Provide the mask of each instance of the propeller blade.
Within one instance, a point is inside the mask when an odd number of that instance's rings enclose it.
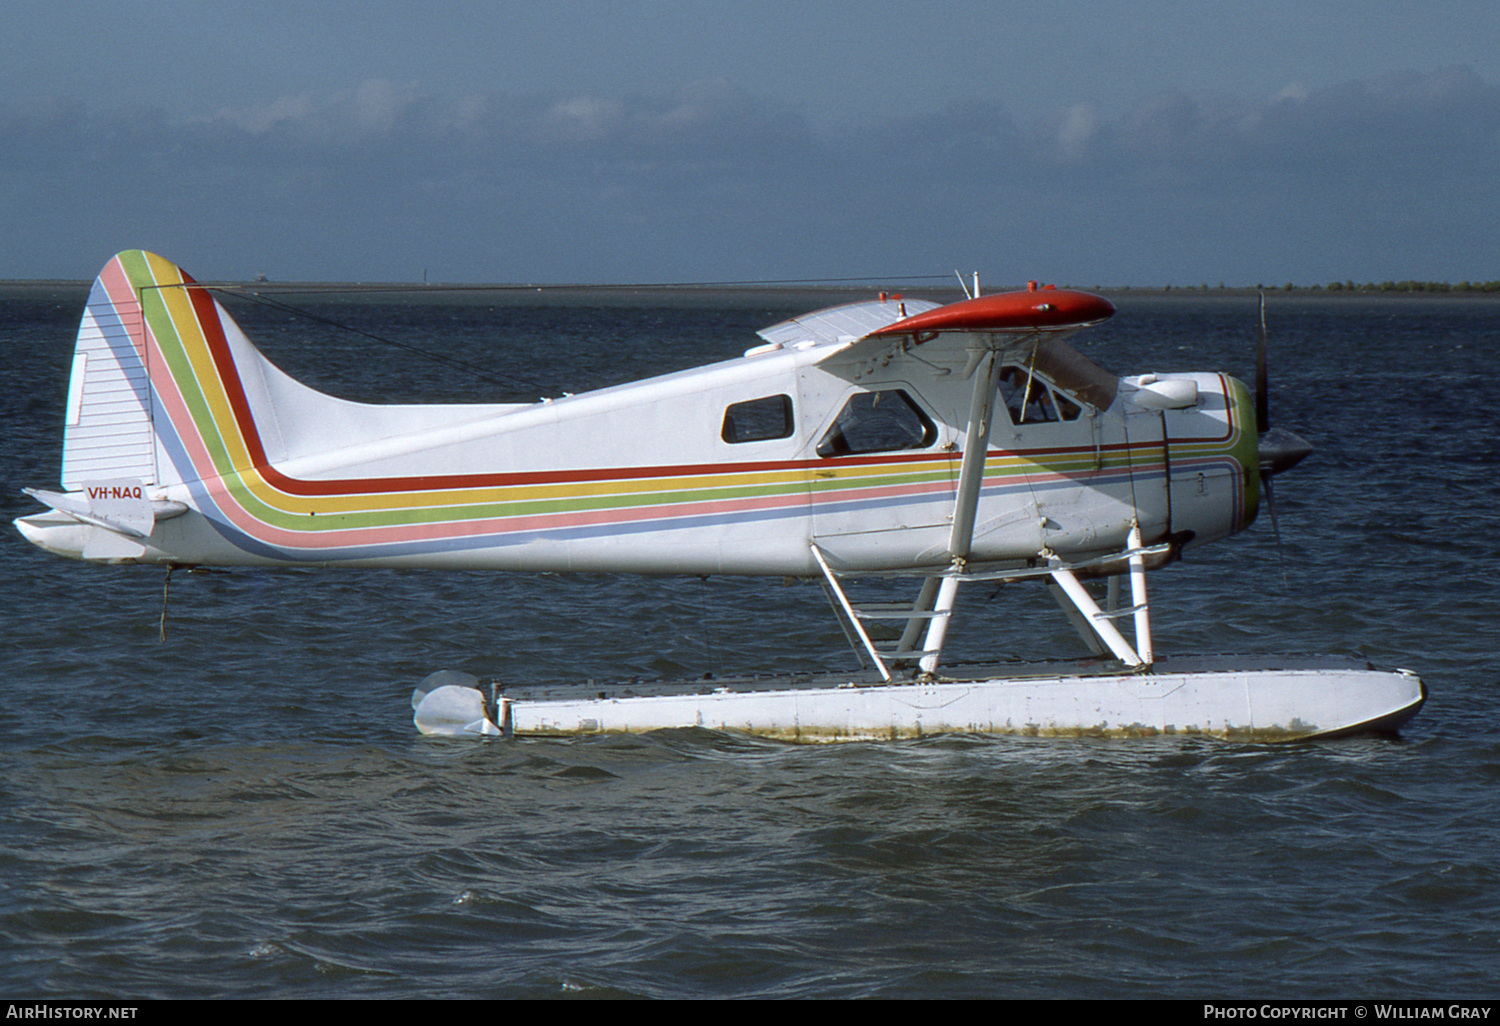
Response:
[[[1258,439],[1258,466],[1260,481],[1272,525],[1278,560],[1284,587],[1289,585],[1272,481],[1274,475],[1294,467],[1312,452],[1312,445],[1295,433],[1283,428],[1270,426],[1268,393],[1267,342],[1264,292],[1260,292],[1255,377],[1255,405]]]
[[[1266,498],[1266,502],[1272,525],[1279,565],[1285,588],[1289,585],[1274,497],[1274,492],[1270,476],[1263,474],[1262,483]]]
[[[1267,352],[1267,340],[1265,314],[1265,292],[1259,292],[1259,322],[1255,374],[1255,405],[1258,434],[1265,434],[1269,428]]]

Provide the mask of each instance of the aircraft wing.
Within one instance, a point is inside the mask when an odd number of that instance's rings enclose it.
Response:
[[[1003,334],[1022,336],[1037,332],[1071,331],[1105,320],[1115,312],[1113,305],[1101,297],[1088,293],[1049,287],[993,294],[950,304],[914,314],[870,332],[870,338],[889,338],[906,335],[920,344],[942,333]]]
[[[1104,298],[1084,292],[1047,287],[993,294],[944,305],[922,300],[906,300],[896,297],[829,308],[781,322],[757,333],[772,345],[791,346],[803,343],[843,343],[823,358],[860,356],[861,351],[885,353],[894,345],[904,350],[927,343],[944,334],[970,335],[979,340],[971,349],[1024,349],[1049,336],[1069,333],[1112,317],[1115,308]]]
[[[787,320],[759,331],[758,335],[773,344],[791,346],[801,342],[853,342],[914,315],[940,308],[938,304],[923,300],[906,300],[896,297],[873,301],[860,302],[824,309]]]

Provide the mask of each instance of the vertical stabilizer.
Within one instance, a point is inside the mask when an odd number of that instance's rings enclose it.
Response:
[[[16,520],[21,532],[41,547],[73,557],[111,562],[145,558],[158,522],[185,514],[191,503],[223,533],[247,505],[260,512],[266,495],[276,491],[260,472],[286,453],[275,413],[276,401],[287,402],[312,426],[305,444],[319,445],[327,411],[358,405],[329,398],[292,380],[266,361],[206,290],[173,263],[137,249],[118,254],[101,271],[92,288],[78,332],[66,406],[61,492],[26,489],[52,511]]]
[[[227,476],[262,465],[268,459],[255,420],[256,410],[268,411],[267,381],[274,378],[287,393],[316,394],[282,375],[260,355],[202,286],[170,261],[143,251],[126,251],[113,258],[97,278],[81,323],[70,386],[64,450],[63,485],[72,491],[102,482],[163,486]],[[268,417],[269,441],[280,451],[273,418]]]

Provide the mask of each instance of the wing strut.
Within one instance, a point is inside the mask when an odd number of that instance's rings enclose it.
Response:
[[[975,371],[973,390],[948,548],[951,561],[951,573],[942,579],[931,605],[934,616],[928,621],[920,664],[921,671],[930,675],[936,670],[959,586],[959,577],[964,571],[971,548],[976,511],[983,479],[996,403],[1001,365],[998,352],[990,348]]]
[[[1150,550],[1142,549],[1138,523],[1132,523],[1126,553],[1129,569],[1132,605],[1124,609],[1115,608],[1118,590],[1117,577],[1110,577],[1110,610],[1102,610],[1069,567],[1054,555],[1049,555],[1050,584],[1054,595],[1082,637],[1096,653],[1102,655],[1105,648],[1124,664],[1137,668],[1149,667],[1154,659],[1146,594],[1144,557]],[[1133,615],[1134,621],[1135,646],[1129,643],[1114,624],[1114,619]]]
[[[928,648],[917,650],[911,646],[920,626],[947,614],[934,607],[933,597],[945,588],[968,582],[1008,583],[1044,578],[1081,637],[1097,656],[1115,656],[1122,664],[1138,669],[1148,669],[1154,660],[1145,589],[1145,560],[1170,554],[1170,543],[1141,546],[1138,526],[1132,525],[1130,548],[1075,563],[1065,563],[1048,552],[1048,565],[972,572],[949,569],[927,572],[840,572],[832,569],[816,543],[810,549],[824,576],[825,591],[858,656],[865,665],[873,665],[883,682],[892,682],[890,667],[915,659],[935,661],[942,651]],[[838,580],[843,577],[925,577],[925,581],[915,603],[889,602],[852,602]],[[908,629],[895,649],[879,648],[864,629],[863,620],[908,620]],[[1108,575],[1110,582],[1108,608],[1102,610],[1077,577],[1079,572]],[[1118,608],[1118,582],[1122,563],[1131,576],[1131,606]],[[1135,643],[1128,641],[1112,621],[1133,616]]]
[[[837,580],[841,575],[830,567],[816,543],[810,549],[823,575],[827,595],[857,654],[872,664],[885,682],[893,679],[887,662],[903,663],[916,659],[922,676],[930,678],[936,672],[960,584],[966,581],[1050,577],[1049,587],[1081,636],[1097,655],[1110,654],[1129,667],[1147,669],[1153,660],[1145,580],[1145,557],[1169,552],[1167,544],[1143,548],[1139,524],[1132,522],[1126,551],[1072,565],[1043,549],[1048,566],[970,574],[967,568],[997,402],[1002,352],[993,347],[971,355],[969,372],[974,382],[948,547],[949,567],[927,574],[917,598],[911,603],[852,604]],[[907,625],[895,649],[878,649],[860,622],[866,619],[905,619]],[[1102,609],[1075,575],[1077,569],[1102,567],[1111,563],[1108,611]],[[1117,608],[1119,565],[1123,559],[1129,572],[1132,606]],[[1135,645],[1128,642],[1112,621],[1123,616],[1134,616]],[[925,625],[920,649],[915,644]]]

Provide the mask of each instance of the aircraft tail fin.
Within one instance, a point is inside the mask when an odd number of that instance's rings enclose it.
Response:
[[[144,251],[126,251],[113,258],[96,278],[80,325],[69,386],[62,472],[63,487],[73,491],[98,482],[137,482],[143,486],[168,485],[248,469],[266,461],[247,401],[240,365],[253,380],[262,378],[259,355],[209,293],[173,263]]]

